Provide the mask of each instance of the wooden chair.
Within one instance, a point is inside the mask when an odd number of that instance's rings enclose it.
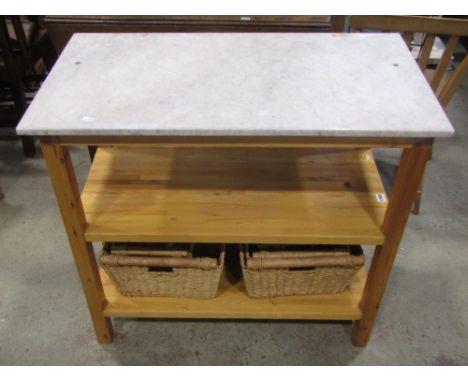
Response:
[[[28,104],[32,99],[31,94],[38,90],[40,82],[45,79],[46,72],[50,70],[57,57],[51,41],[45,29],[41,27],[39,21],[35,19],[25,19],[20,16],[0,16],[0,56],[4,59],[0,69],[0,79],[7,95],[6,100],[13,103],[13,118],[6,118],[6,125],[16,126],[27,108]],[[35,147],[33,137],[21,137],[23,144],[23,150],[26,156],[35,156]]]
[[[422,42],[416,57],[419,66],[423,72],[443,108],[446,109],[453,95],[465,76],[468,72],[468,55],[464,54],[455,70],[448,70],[451,65],[452,58],[460,38],[468,35],[468,20],[436,17],[408,16],[351,16],[349,24],[350,31],[365,31],[400,32],[410,51],[417,47],[413,42],[416,36],[420,36]],[[430,55],[437,38],[445,41],[445,47],[436,66],[430,60]],[[413,206],[413,213],[419,215],[422,192],[422,182]]]

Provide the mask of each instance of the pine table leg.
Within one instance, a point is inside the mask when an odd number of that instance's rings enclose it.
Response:
[[[360,321],[355,322],[353,329],[352,341],[355,346],[365,346],[369,339],[377,313],[398,249],[412,205],[414,201],[424,173],[425,166],[430,154],[431,146],[416,146],[404,150],[402,155],[383,224],[383,230],[385,237],[383,245],[377,246],[371,264],[361,302],[362,317]]]
[[[423,176],[420,184],[418,188],[417,194],[413,205],[412,211],[414,215],[419,215],[420,211],[421,202],[423,190],[424,176]]]
[[[104,316],[105,297],[92,245],[85,240],[84,233],[86,225],[86,221],[76,180],[75,175],[67,147],[63,146],[42,143],[41,146],[55,193],[74,258],[94,326],[98,343],[112,343],[112,327],[110,319]]]

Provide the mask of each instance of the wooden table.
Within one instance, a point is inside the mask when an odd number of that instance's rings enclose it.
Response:
[[[363,347],[368,341],[380,303],[434,138],[452,136],[453,129],[400,36],[392,34],[274,34],[77,34],[71,40],[18,127],[19,134],[39,135],[42,147],[99,342],[112,342],[111,317],[136,317],[354,320],[353,343]],[[369,272],[361,271],[347,291],[334,295],[302,296],[251,300],[240,285],[222,279],[219,296],[212,300],[130,297],[120,295],[105,274],[97,268],[92,241],[137,242],[290,243],[376,245]],[[386,195],[371,151],[372,147],[400,147],[404,149],[390,198]],[[99,147],[85,185],[80,195],[68,151],[71,145],[95,145]]]

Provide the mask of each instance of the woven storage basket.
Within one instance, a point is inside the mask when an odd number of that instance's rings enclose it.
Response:
[[[160,251],[152,251],[145,248],[145,254],[134,255],[131,250],[123,254],[112,254],[112,247],[106,244],[100,257],[100,264],[109,276],[121,294],[128,296],[155,296],[201,298],[212,298],[216,296],[219,282],[224,263],[224,247],[215,245],[203,245],[187,248],[185,257],[183,249],[177,248],[174,256],[171,256],[171,251],[165,248]]]
[[[241,265],[246,288],[249,296],[258,298],[263,297],[340,293],[346,289],[357,272],[364,265],[364,256],[359,246],[252,246],[243,246],[241,250]]]

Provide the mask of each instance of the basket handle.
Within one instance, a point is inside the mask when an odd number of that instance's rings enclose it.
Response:
[[[365,260],[364,256],[348,256],[319,257],[307,258],[247,258],[247,268],[252,269],[281,269],[290,268],[313,267],[346,266],[351,267],[357,266],[361,266],[364,264]]]
[[[179,250],[164,249],[150,248],[142,246],[134,245],[130,246],[126,245],[117,245],[110,245],[110,253],[114,255],[140,255],[144,256],[147,255],[151,256],[172,257],[186,257],[190,256],[190,250],[186,249],[186,250],[177,249]]]
[[[180,257],[170,258],[155,258],[134,256],[112,255],[101,255],[99,260],[101,265],[118,266],[116,265],[127,266],[156,267],[192,268],[209,269],[218,268],[217,260],[212,258],[184,258]]]
[[[324,251],[320,252],[310,251],[260,251],[252,253],[252,258],[270,258],[274,259],[283,258],[287,259],[302,258],[307,258],[324,257],[331,256],[336,257],[349,255],[349,251],[342,250],[340,251]]]

